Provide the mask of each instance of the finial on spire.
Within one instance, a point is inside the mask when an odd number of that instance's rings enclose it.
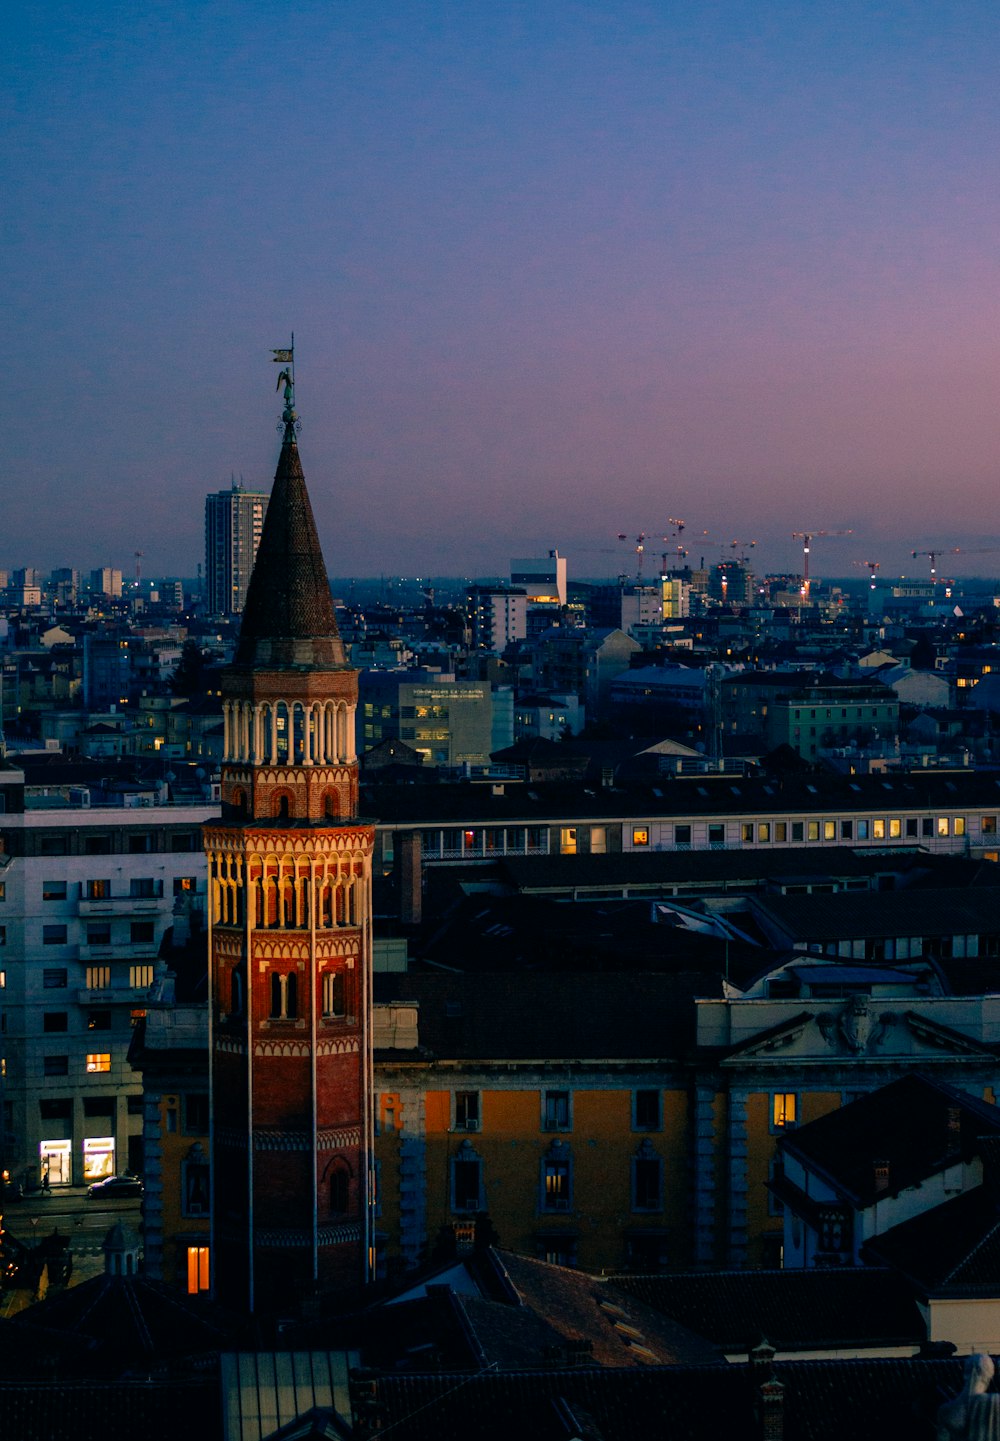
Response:
[[[294,378],[294,333],[291,334],[291,347],[282,349],[272,349],[272,355],[274,363],[284,364],[286,368],[279,373],[276,388],[281,389],[284,382],[284,406],[278,429],[284,428],[286,435],[298,429],[299,423],[295,409]]]

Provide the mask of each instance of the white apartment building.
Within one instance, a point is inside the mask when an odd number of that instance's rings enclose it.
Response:
[[[200,826],[217,812],[217,803],[171,804],[164,799],[164,786],[124,787],[95,806],[85,785],[47,794],[25,786],[24,771],[0,759],[0,1071],[2,1170],[25,1185],[80,1186],[117,1171],[142,1168],[142,1087],[127,1058],[133,1028],[153,982],[159,946],[177,908],[201,905],[206,890]]]

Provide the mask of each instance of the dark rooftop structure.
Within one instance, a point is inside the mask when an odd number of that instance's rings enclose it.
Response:
[[[859,1208],[872,1204],[884,1192],[876,1176],[873,1156],[888,1166],[888,1194],[895,1194],[952,1165],[958,1156],[967,1157],[978,1150],[981,1136],[1000,1137],[1000,1109],[944,1082],[911,1073],[781,1138],[781,1149],[821,1175],[845,1199]]]
[[[910,1289],[894,1271],[872,1268],[729,1271],[643,1276],[624,1275],[612,1278],[617,1289],[691,1328],[728,1353],[746,1353],[764,1336],[778,1351],[815,1350],[847,1347],[921,1345],[926,1330]]]

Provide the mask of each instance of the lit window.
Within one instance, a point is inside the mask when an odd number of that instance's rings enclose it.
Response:
[[[819,821],[809,821],[807,824],[807,830],[806,837],[810,842],[819,840]]]
[[[152,985],[154,968],[152,964],[143,964],[141,965],[131,965],[129,971],[129,985],[133,988],[147,989]]]
[[[632,844],[636,847],[645,847],[649,845],[649,831],[648,827],[633,827],[632,834]]]
[[[901,820],[897,818],[890,818],[889,823],[889,839],[895,839],[900,838],[902,833]]]
[[[757,838],[759,842],[770,842],[771,836],[771,828],[770,823],[760,823],[758,826],[758,833]]]
[[[787,839],[787,822],[776,822],[774,828],[774,836],[775,842],[784,843]]]
[[[194,1295],[209,1290],[209,1247],[187,1247],[188,1294]]]
[[[86,985],[88,989],[97,990],[110,988],[111,982],[111,969],[109,965],[87,966],[86,973]]]
[[[563,827],[560,832],[560,852],[563,854],[576,854],[577,850],[577,831],[575,827]]]
[[[828,820],[823,823],[823,832],[825,841],[832,841],[836,839],[836,824],[833,820]]]
[[[571,1159],[568,1151],[563,1143],[557,1141],[543,1161],[542,1208],[547,1211],[565,1211],[570,1209],[572,1198],[572,1186]]]
[[[876,819],[872,821],[872,831],[873,839],[878,840],[884,840],[886,833],[886,825],[884,819]]]
[[[956,817],[954,820],[954,836],[964,836],[966,833],[966,817]]]
[[[110,1053],[88,1053],[86,1059],[86,1069],[88,1073],[99,1073],[110,1072],[111,1066],[111,1057]]]
[[[796,1126],[797,1112],[797,1098],[795,1093],[774,1093],[772,1097],[772,1128],[778,1130]]]
[[[940,838],[948,837],[950,833],[950,825],[948,817],[937,817],[937,836]]]

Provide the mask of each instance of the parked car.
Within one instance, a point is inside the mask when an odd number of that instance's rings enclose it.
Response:
[[[144,1189],[142,1181],[129,1173],[107,1177],[92,1184],[88,1189],[88,1198],[104,1200],[142,1196]]]

